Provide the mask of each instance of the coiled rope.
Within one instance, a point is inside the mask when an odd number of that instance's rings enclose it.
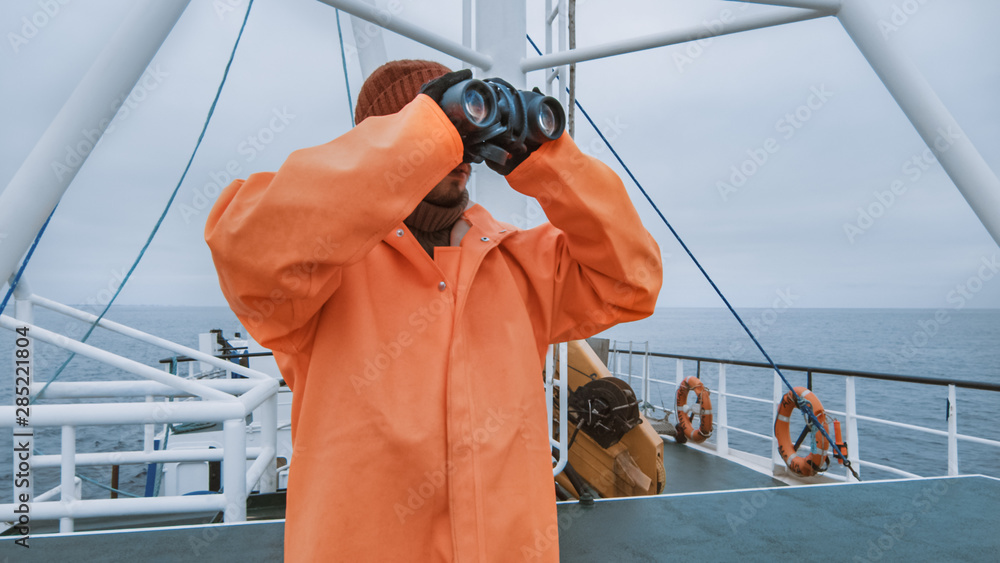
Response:
[[[578,97],[575,101],[576,107],[590,124],[643,195],[662,221],[732,314],[760,352],[778,375],[792,394],[799,409],[805,414],[810,426],[819,430],[830,444],[834,444],[832,450],[835,456],[842,461],[844,465],[859,482],[860,478],[848,459],[840,451],[824,426],[820,424],[809,403],[796,393],[793,387],[722,292],[679,235],[600,129],[583,107]],[[543,54],[529,35],[527,39],[534,50],[539,56]]]

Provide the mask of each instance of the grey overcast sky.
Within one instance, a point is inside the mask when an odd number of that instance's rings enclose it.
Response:
[[[835,18],[819,20],[579,64],[578,96],[677,230],[736,307],[769,307],[783,295],[799,307],[1000,307],[1000,278],[990,269],[1000,251],[937,163],[920,162],[925,146]],[[70,187],[26,272],[35,292],[70,304],[105,299],[134,259],[177,182],[203,123],[246,7],[246,0],[193,0],[136,89]],[[225,305],[202,233],[207,210],[232,169],[241,178],[255,171],[276,169],[292,150],[325,142],[351,127],[333,9],[313,0],[257,0],[215,115],[191,171],[150,250],[118,301],[124,304]],[[128,0],[76,1],[6,0],[0,4],[0,78],[0,187],[5,186],[130,8]],[[995,172],[1000,170],[1000,35],[1000,2],[977,0],[871,0],[887,24],[888,40],[905,48]],[[662,1],[578,0],[578,45],[587,46],[687,25],[712,26],[730,10],[739,16],[781,8],[708,0]],[[635,187],[626,181],[638,210],[664,252],[666,271],[659,306],[721,306],[719,301]],[[460,42],[461,2],[406,2],[400,16]],[[457,68],[457,61],[387,32],[389,58],[433,58]],[[618,169],[585,123],[578,124],[577,143]],[[529,1],[528,32],[541,43],[543,4]],[[356,59],[348,58],[351,92],[356,95],[362,79]],[[897,179],[903,187],[890,201],[885,194]],[[755,166],[746,160],[764,151],[768,161]],[[744,181],[732,175],[739,167],[753,171]],[[345,42],[356,43],[345,14]],[[865,219],[858,209],[872,210],[878,217]],[[540,73],[531,74],[528,83],[540,83]]]

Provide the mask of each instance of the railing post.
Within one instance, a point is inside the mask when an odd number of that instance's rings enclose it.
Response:
[[[24,466],[30,469],[32,461],[34,440],[33,429],[30,425],[30,416],[26,416],[29,425],[16,427],[12,429],[14,444],[19,448],[23,443],[25,451],[19,451],[17,456],[12,455],[12,484],[13,502],[21,504],[22,495],[27,495],[29,504],[34,498],[34,479],[18,479],[17,475],[24,472]],[[30,300],[31,292],[23,276],[13,293],[14,301],[14,315],[16,319],[34,325],[33,304]],[[28,343],[27,347],[28,353],[27,364],[14,363],[15,368],[11,368],[12,381],[10,381],[12,389],[18,389],[18,377],[27,375],[29,392],[37,372],[35,368],[33,338],[29,332],[27,337]],[[18,395],[14,394],[12,400],[16,407]],[[19,366],[28,368],[22,371],[15,369]]]
[[[643,368],[643,388],[642,395],[643,403],[647,405],[650,401],[650,371],[649,366],[650,362],[649,349],[649,342],[646,340],[645,347],[645,352]]]
[[[62,426],[61,447],[61,499],[64,504],[72,504],[76,499],[75,483],[76,451],[76,439],[75,426]],[[59,533],[72,533],[74,529],[74,521],[71,516],[60,518]]]
[[[557,475],[563,471],[568,463],[569,453],[568,412],[568,396],[569,392],[568,379],[569,375],[568,352],[569,342],[564,342],[559,344],[559,392],[560,396],[559,405],[559,450],[560,458],[553,470],[553,476]]]
[[[778,408],[784,394],[784,389],[782,380],[777,371],[773,371],[773,399],[771,420],[774,421],[776,419]],[[777,438],[773,436],[773,431],[771,440],[772,446],[771,450],[772,470],[772,474],[778,474],[778,472],[784,470],[785,465],[778,451],[778,445]]]
[[[223,487],[226,504],[224,515],[224,521],[228,523],[235,522],[242,522],[246,520],[246,447],[245,420],[241,418],[224,421]]]
[[[630,339],[629,346],[628,369],[628,383],[631,388],[632,385],[632,369],[633,347],[633,343]]]
[[[155,424],[144,424],[144,431],[143,448],[144,452],[148,453],[152,452],[154,448],[155,432]],[[150,403],[154,402],[154,397],[151,395],[146,395],[145,402]]]
[[[726,388],[726,368],[725,364],[719,363],[719,370],[718,397],[718,404],[714,407],[717,414],[717,430],[716,439],[717,453],[722,456],[728,456],[728,424]]]
[[[677,358],[676,363],[676,383],[678,388],[679,388],[684,379],[684,373],[683,360]],[[673,413],[676,420],[677,414],[677,408],[676,398],[677,394],[675,391],[674,396],[674,403]]]
[[[845,381],[845,390],[846,438],[848,446],[848,458],[852,466],[859,476],[861,472],[860,460],[860,447],[858,435],[856,402],[855,385],[855,376],[846,376]],[[857,481],[849,471],[847,477],[848,482]]]
[[[278,393],[276,390],[273,395],[263,402],[258,409],[258,419],[260,423],[261,433],[261,446],[273,448],[277,459],[277,405]],[[259,489],[261,493],[272,493],[277,491],[277,470],[276,463],[271,462],[264,471],[259,482]]]
[[[553,401],[554,371],[554,344],[550,344],[547,349],[545,360],[545,395],[547,414],[547,420],[549,421],[550,429],[547,436],[552,439],[553,433],[553,429],[551,428]]]
[[[947,412],[948,420],[948,476],[955,476],[959,474],[958,450],[957,435],[957,418],[956,389],[955,385],[948,385],[948,408]]]

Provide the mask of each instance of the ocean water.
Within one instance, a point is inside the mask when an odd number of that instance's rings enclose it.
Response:
[[[780,365],[851,370],[1000,384],[1000,310],[850,309],[750,309],[738,311],[773,360]],[[643,351],[648,340],[650,350],[680,355],[767,362],[727,309],[664,309],[647,319],[614,327],[600,336],[616,340],[619,347]],[[856,403],[859,414],[947,432],[947,387],[862,379],[856,379]],[[947,442],[945,437],[863,421],[859,425],[859,444],[854,444],[863,460],[899,468],[923,476],[947,474]],[[955,396],[958,433],[996,440],[993,430],[1000,425],[1000,393],[958,388]],[[773,392],[773,373],[770,369],[726,366],[727,392],[771,400]],[[773,432],[772,406],[733,398],[728,400],[729,424],[768,436]],[[1000,449],[959,440],[959,471],[1000,476]],[[812,388],[827,410],[845,411],[844,377],[814,373]],[[718,365],[688,361],[684,361],[684,376],[697,375],[713,390],[718,388]],[[730,446],[770,457],[769,441],[730,431]],[[652,378],[675,382],[677,360],[653,357],[650,369]],[[652,384],[649,402],[672,409],[674,386]],[[806,386],[807,374],[798,371],[783,372],[794,386]],[[894,478],[893,474],[873,468],[863,468],[862,478]],[[635,357],[632,368],[634,388],[638,389],[642,363]],[[626,360],[621,369],[628,372]]]
[[[226,307],[183,307],[113,306],[107,315],[107,319],[198,349],[198,333],[220,328],[230,339],[235,332],[245,332],[234,314]],[[140,425],[130,426],[83,426],[77,428],[77,451],[86,452],[142,449],[143,429]],[[170,352],[97,328],[86,342],[158,369],[164,368],[159,360],[171,357]],[[142,378],[77,355],[59,376],[58,381],[134,380]],[[70,354],[53,346],[34,340],[34,381],[48,381]],[[88,329],[89,325],[36,307],[34,324],[80,340]],[[5,502],[12,496],[12,435],[4,431],[0,436],[0,498]],[[146,465],[125,465],[120,468],[119,489],[141,496],[145,489]],[[51,454],[60,452],[60,428],[35,428],[36,453]],[[59,468],[44,469],[32,469],[36,495],[59,485]],[[77,474],[107,485],[111,483],[110,467],[77,467]],[[13,389],[12,371],[8,368],[3,370],[5,377],[0,386],[0,404],[12,405]],[[12,358],[14,345],[13,333],[0,329],[0,358]],[[83,498],[108,498],[110,492],[83,480]],[[104,402],[103,398],[73,402]],[[43,399],[38,404],[54,403]],[[86,309],[96,315],[100,311]]]
[[[1000,383],[1000,310],[969,310],[940,312],[932,310],[752,309],[739,311],[776,363]],[[720,309],[660,309],[652,318],[616,327],[600,335],[641,351],[648,341],[650,350],[675,354],[755,361],[764,361],[728,311]],[[858,413],[947,431],[946,409],[947,387],[857,380]],[[225,307],[173,307],[115,306],[107,318],[195,348],[199,333],[218,328],[228,337],[243,330],[235,316]],[[889,427],[862,424],[859,447],[863,459],[904,468],[920,475],[944,474],[947,469],[946,438]],[[996,439],[991,430],[1000,425],[1000,393],[959,389],[957,396],[959,433]],[[77,429],[78,452],[141,449],[142,426],[118,427],[90,426]],[[158,368],[170,353],[99,329],[87,342]],[[773,379],[769,370],[728,366],[728,392],[770,399]],[[959,457],[961,472],[1000,476],[1000,449],[960,442]],[[769,436],[773,422],[768,405],[730,399],[730,423]],[[75,357],[58,380],[83,381],[135,378],[83,357]],[[844,410],[844,378],[815,374],[813,388],[827,409]],[[48,380],[69,354],[36,340],[34,380]],[[80,339],[88,326],[44,310],[37,310],[35,324]],[[8,432],[0,434],[0,500],[11,497],[12,440]],[[146,466],[122,466],[119,488],[134,494],[143,494]],[[56,428],[36,429],[36,450],[52,454],[60,450],[60,431]],[[731,446],[769,456],[769,443],[761,439],[730,432]],[[718,366],[684,362],[685,375],[699,375],[711,389],[718,388]],[[59,469],[33,469],[36,495],[58,484]],[[676,361],[656,358],[650,363],[653,378],[674,381]],[[652,384],[649,401],[672,408],[674,387]],[[110,484],[110,468],[79,467],[78,474],[104,484]],[[0,330],[0,358],[11,358],[14,346],[13,334]],[[0,384],[0,403],[11,404],[13,396],[11,370],[6,369],[7,380]],[[85,498],[107,498],[109,492],[85,481]],[[887,478],[893,475],[864,467],[862,478]],[[794,385],[805,385],[805,374],[790,371],[787,375]],[[639,389],[640,360],[633,360],[634,386]]]

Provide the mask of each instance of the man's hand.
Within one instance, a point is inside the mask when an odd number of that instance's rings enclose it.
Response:
[[[520,151],[511,152],[504,164],[499,164],[491,160],[485,160],[487,166],[497,173],[506,176],[527,159],[533,151],[542,145],[526,142]]]
[[[509,153],[510,155],[503,164],[499,164],[493,161],[487,159],[486,163],[492,170],[505,176],[511,172],[525,160],[547,140],[542,143],[533,142],[526,139],[520,147],[512,148]],[[536,87],[532,91],[540,95],[543,93]]]
[[[444,93],[452,86],[461,82],[472,78],[472,72],[469,68],[457,71],[451,72],[429,82],[423,85],[420,92],[430,97],[440,105]]]

